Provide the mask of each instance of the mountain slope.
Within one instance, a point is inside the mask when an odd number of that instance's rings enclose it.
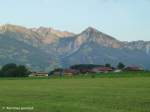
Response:
[[[9,37],[5,37],[0,35],[0,65],[3,65],[9,63],[26,64],[28,67],[33,68],[34,68],[34,70],[42,70],[44,69],[45,71],[45,66],[49,66],[50,65],[49,61],[52,60],[50,55],[30,45],[26,44],[25,43]],[[42,61],[41,59],[42,57]]]
[[[101,32],[93,28],[90,27],[88,28],[80,34],[73,37],[74,38],[66,39],[61,39],[60,44],[59,43],[61,50],[59,51],[62,51],[62,48],[65,47],[65,51],[67,49],[69,50],[63,53],[66,55],[62,58],[62,63],[67,67],[74,64],[78,64],[82,63],[89,64],[87,63],[96,64],[103,64],[110,63],[116,66],[118,62],[122,62],[128,65],[134,65],[141,66],[147,69],[149,69],[150,68],[150,64],[149,57],[150,57],[149,50],[149,42],[142,42],[142,43],[138,41],[137,42],[133,42],[127,43],[121,42],[112,37]]]
[[[118,48],[122,47],[122,43],[114,38],[99,31],[91,27],[88,28],[79,34],[77,35],[71,36],[70,38],[66,37],[68,38],[63,38],[59,39],[59,40],[56,46],[57,46],[57,53],[58,51],[61,55],[65,54],[63,55],[69,55],[75,52],[80,49],[80,47],[84,44],[91,42],[98,44],[104,47]]]
[[[34,70],[43,71],[48,71],[54,68],[59,67],[67,67],[74,64],[82,64],[86,63],[97,64],[101,64],[110,63],[115,66],[118,62],[122,62],[128,65],[137,65],[147,68],[145,69],[150,69],[150,59],[149,61],[150,53],[150,42],[142,41],[126,42],[122,42],[108,35],[101,32],[94,28],[90,27],[85,30],[79,34],[77,34],[51,29],[53,28],[46,28],[42,27],[38,28],[26,28],[21,26],[11,25],[4,25],[0,27],[0,65],[4,65],[4,64],[12,62],[26,65],[30,68]]]

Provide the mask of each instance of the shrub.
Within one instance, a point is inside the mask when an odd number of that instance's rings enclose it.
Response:
[[[19,65],[17,66],[16,64],[12,63],[8,64],[7,64],[2,67],[0,71],[0,76],[3,77],[24,77],[29,75],[30,73],[28,69],[24,66],[23,65]]]
[[[120,64],[119,62],[117,68],[120,69],[126,68],[125,67],[125,65],[124,64],[120,62]]]

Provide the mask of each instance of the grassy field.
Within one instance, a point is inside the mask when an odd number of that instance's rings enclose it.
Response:
[[[136,73],[138,74],[131,73],[125,74],[106,74],[98,75],[98,73],[94,79],[89,76],[72,77],[56,78],[4,78],[0,79],[0,112],[19,112],[21,111],[15,110],[8,110],[4,108],[9,107],[34,107],[34,110],[22,110],[21,112],[150,112],[150,73]]]

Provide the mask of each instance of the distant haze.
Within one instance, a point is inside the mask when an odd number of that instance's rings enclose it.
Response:
[[[146,40],[150,41],[150,33],[149,28],[150,30],[150,0],[5,0],[1,0],[0,5],[0,24],[11,24],[22,25],[28,27],[40,27],[38,26],[52,27],[57,29],[66,30],[72,32],[78,33],[84,29],[90,26],[94,27],[101,31],[113,36],[120,40],[124,41],[141,40]]]

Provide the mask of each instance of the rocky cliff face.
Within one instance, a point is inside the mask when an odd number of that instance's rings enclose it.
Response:
[[[40,37],[42,42],[46,44],[50,44],[55,42],[60,38],[71,36],[75,35],[74,34],[66,31],[63,31],[55,30],[51,28],[39,27],[41,28],[37,28],[31,29],[31,30],[37,33]]]
[[[123,46],[121,42],[112,37],[101,32],[91,27],[88,28],[82,32],[80,34],[71,36],[66,38],[62,38],[58,41],[57,48],[57,52],[59,52],[61,54],[65,54],[69,55],[77,51],[81,48],[81,46],[85,44],[94,43],[99,45],[103,47],[116,48],[121,48]]]
[[[8,63],[13,62],[26,65],[34,70],[48,70],[52,69],[56,67],[66,67],[75,64],[91,63],[92,64],[101,64],[110,63],[114,65],[121,61],[122,62],[129,65],[138,65],[150,69],[150,59],[149,61],[150,53],[150,42],[142,41],[126,42],[122,42],[108,35],[101,32],[94,28],[90,27],[85,30],[79,34],[70,33],[70,32],[56,30],[51,28],[46,28],[42,27],[38,28],[26,28],[21,26],[11,25],[4,25],[0,27],[0,65]]]
[[[150,41],[134,41],[132,42],[124,42],[124,47],[132,50],[138,50],[148,53],[146,54],[150,54]]]
[[[94,28],[90,27],[88,28],[80,34],[77,36],[76,37],[76,44],[78,44],[82,45],[84,43],[89,42],[93,42],[101,45],[105,47],[118,48],[122,46],[121,43],[122,42],[120,42],[114,38],[101,32]]]

